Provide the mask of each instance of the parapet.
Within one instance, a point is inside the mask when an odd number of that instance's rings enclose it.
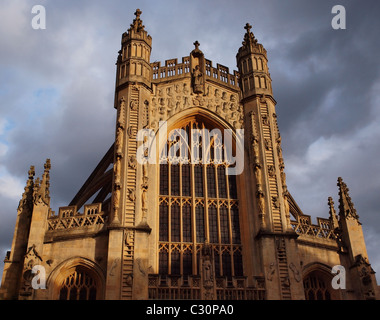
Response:
[[[190,56],[182,57],[182,62],[178,63],[178,58],[170,59],[165,61],[165,65],[161,66],[161,62],[155,62],[151,63],[153,71],[153,76],[152,83],[156,84],[160,83],[179,79],[184,78],[191,78]],[[205,79],[228,87],[232,89],[239,89],[239,74],[237,71],[233,71],[233,75],[229,73],[229,68],[217,63],[214,68],[211,60],[205,59]]]

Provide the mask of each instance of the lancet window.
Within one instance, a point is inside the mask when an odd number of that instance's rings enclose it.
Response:
[[[243,276],[242,250],[240,235],[239,206],[237,194],[237,183],[235,175],[226,175],[226,169],[230,164],[225,159],[222,129],[219,134],[212,135],[208,141],[205,136],[197,137],[190,131],[207,129],[208,125],[203,121],[194,117],[182,126],[180,130],[175,131],[162,151],[160,159],[159,210],[159,249],[158,258],[160,274],[183,275],[199,275],[201,248],[206,242],[213,247],[213,258],[216,276]]]
[[[330,281],[327,280],[325,276],[323,276],[320,272],[316,271],[310,274],[304,279],[304,283],[305,295],[306,300],[333,300],[330,290],[331,290],[331,286]]]
[[[70,274],[64,279],[61,285],[59,293],[59,300],[95,300],[97,293],[96,282],[92,275],[84,269],[80,268],[74,268]]]

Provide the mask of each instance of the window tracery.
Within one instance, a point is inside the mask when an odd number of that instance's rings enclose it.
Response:
[[[326,278],[319,273],[321,272],[314,271],[305,278],[304,281],[305,296],[306,300],[332,300],[332,296],[330,291],[331,285],[329,288],[329,283]]]
[[[186,147],[187,157],[183,153],[180,145],[176,154],[168,154],[169,148],[175,143],[181,142],[181,139],[170,139],[166,147],[166,152],[162,151],[160,160],[159,207],[159,246],[158,250],[159,274],[164,275],[199,275],[201,249],[206,242],[212,246],[214,266],[216,276],[243,276],[242,250],[240,238],[239,209],[236,187],[236,175],[226,176],[226,168],[229,164],[224,160],[224,150],[223,137],[217,134],[210,137],[210,145],[207,150],[203,149],[203,138],[190,135],[190,129],[200,130],[207,127],[205,122],[194,117],[181,127],[188,135],[189,143]],[[191,160],[190,147],[193,143],[196,147],[196,155],[198,160],[194,164]],[[202,163],[203,157],[207,157],[209,161]]]
[[[95,300],[97,295],[96,281],[92,275],[84,269],[80,268],[74,268],[72,272],[64,279],[60,287],[59,294],[59,300]]]

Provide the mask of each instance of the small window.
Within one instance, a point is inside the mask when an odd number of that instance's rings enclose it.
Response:
[[[92,275],[85,270],[79,267],[74,269],[72,273],[68,275],[61,285],[59,293],[59,300],[95,300],[97,292],[96,283]]]

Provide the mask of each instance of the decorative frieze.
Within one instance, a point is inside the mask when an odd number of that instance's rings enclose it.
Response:
[[[238,101],[238,97],[237,93],[222,91],[218,88],[210,84],[206,86],[206,92],[204,95],[198,94],[192,94],[190,90],[190,85],[189,81],[183,81],[183,82],[172,85],[157,88],[156,93],[151,97],[149,120],[150,124],[149,127],[157,130],[159,121],[163,121],[168,120],[171,116],[189,108],[198,107],[207,109],[215,113],[228,122],[236,129],[239,129],[243,127],[243,110],[242,106]]]

